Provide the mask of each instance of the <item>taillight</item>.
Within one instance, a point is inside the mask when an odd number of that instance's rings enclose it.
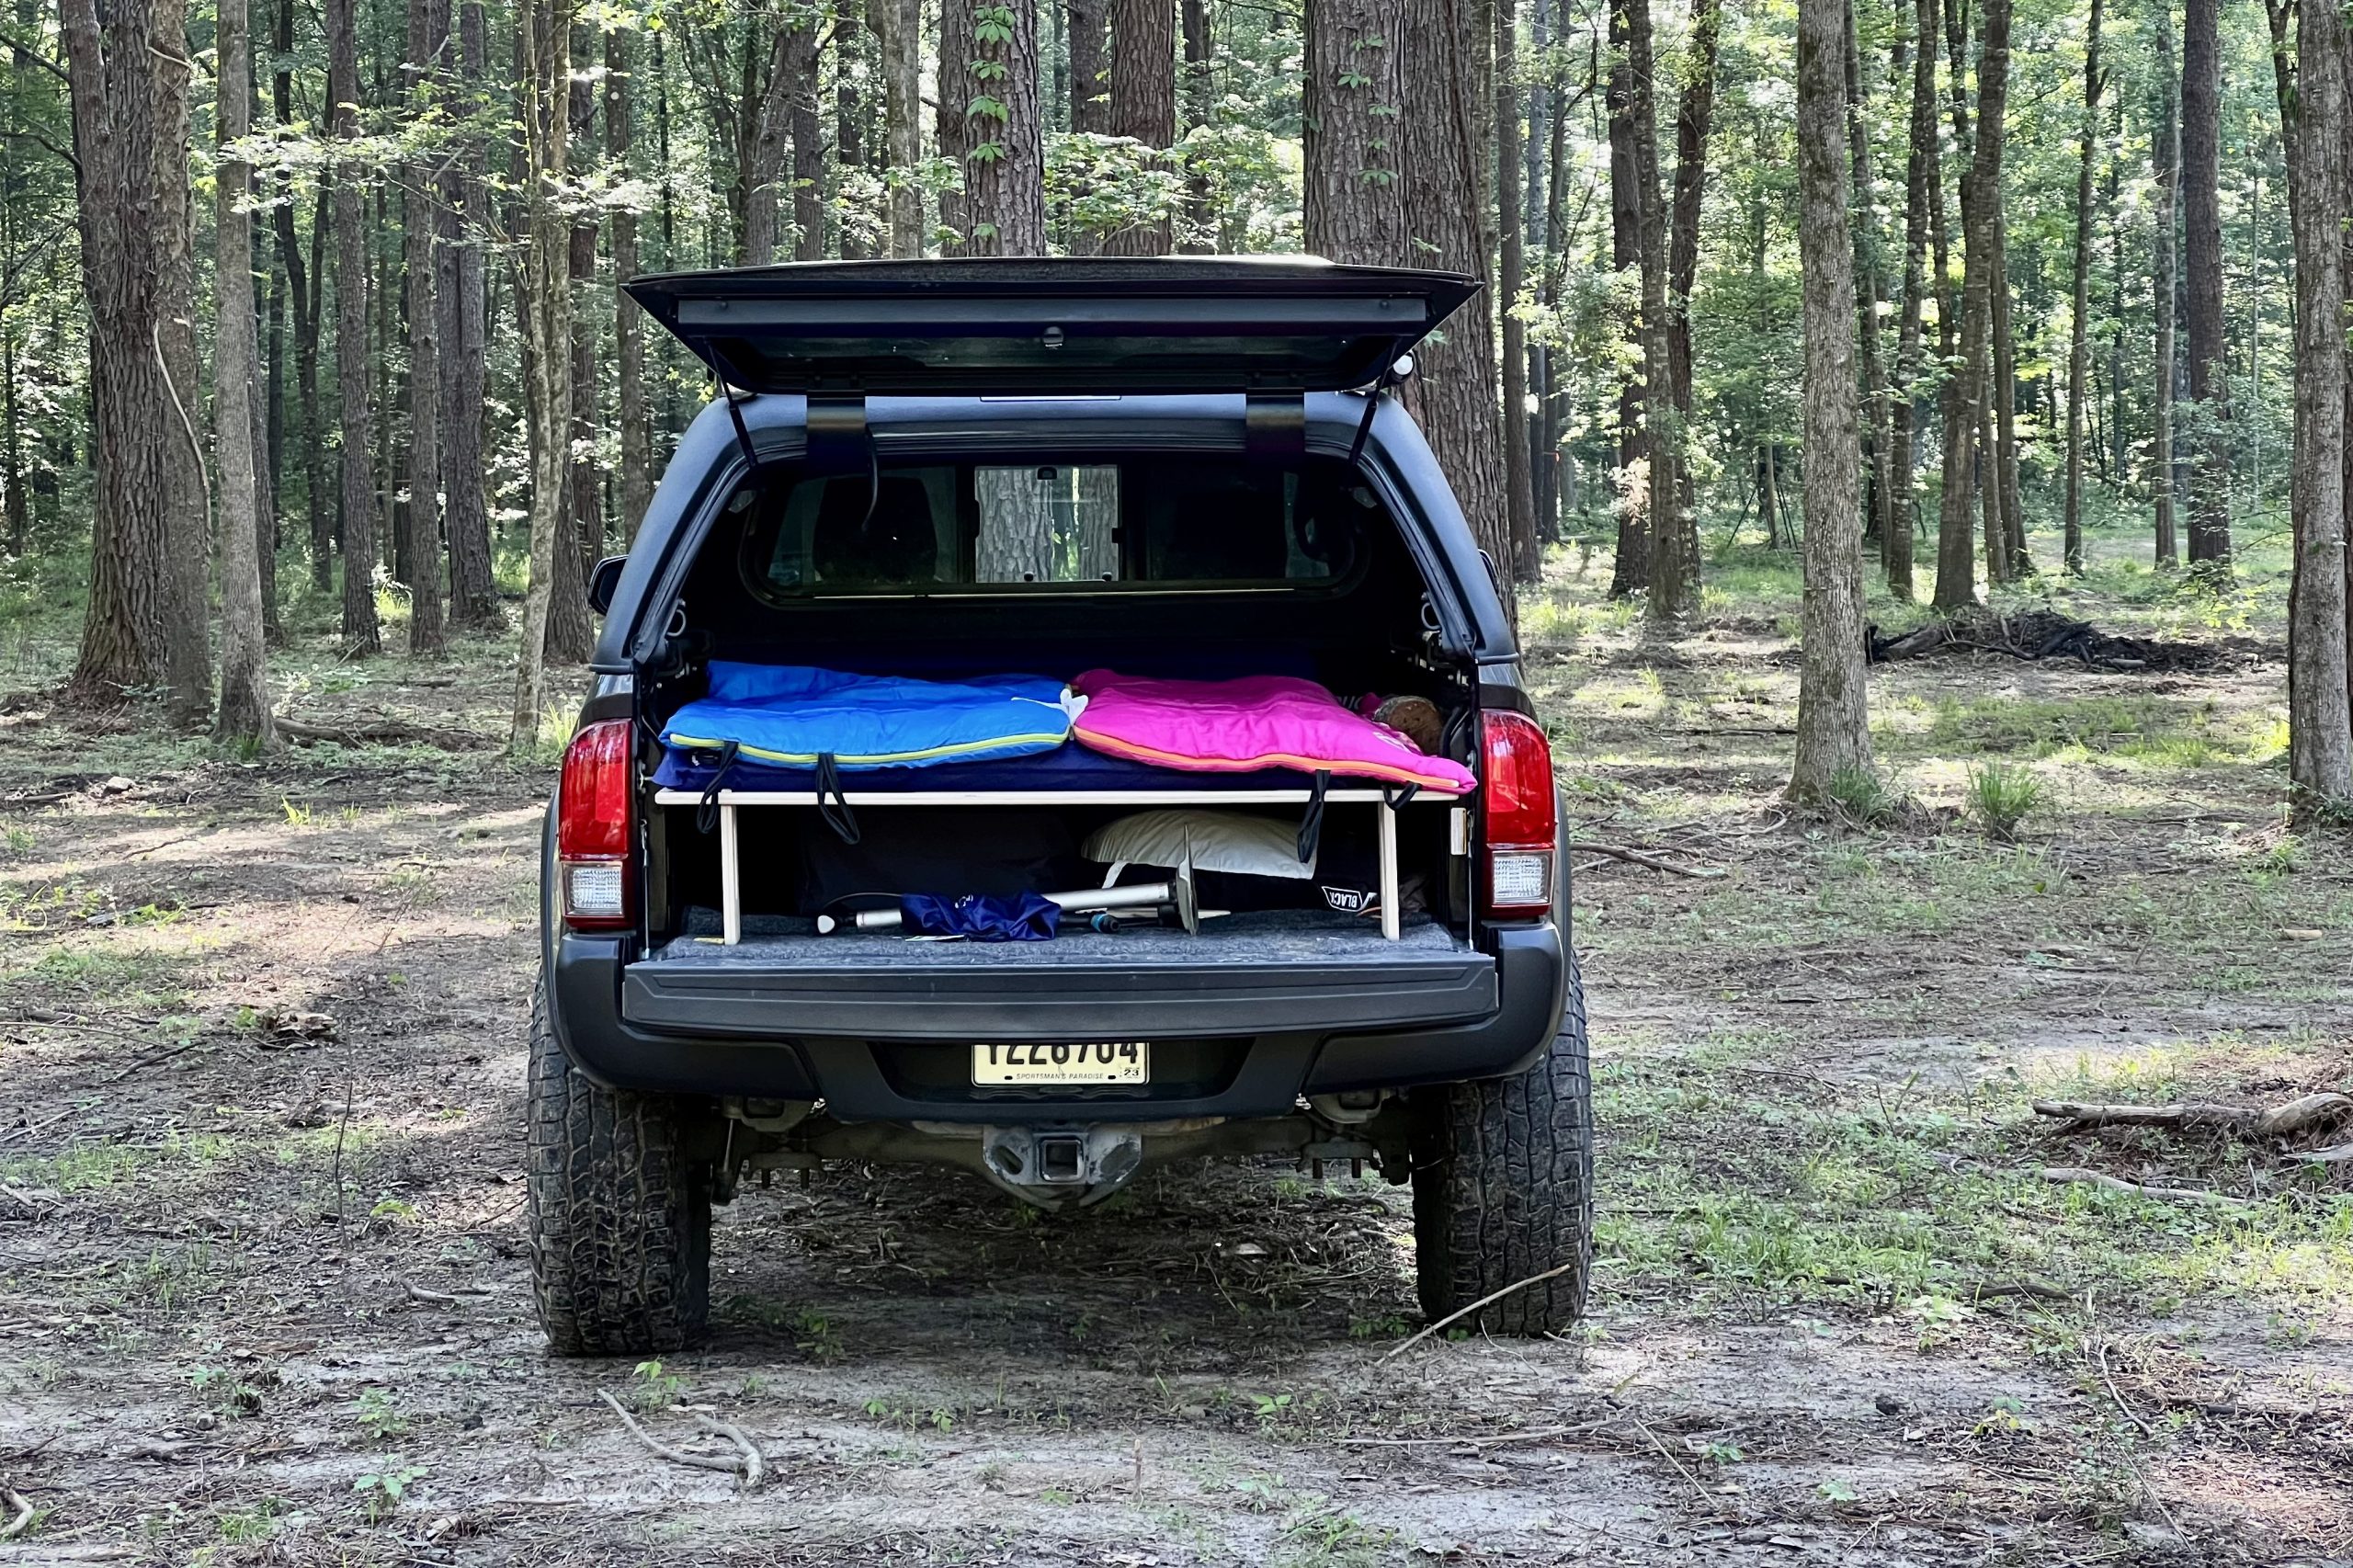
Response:
[[[558,793],[557,857],[563,917],[576,929],[609,929],[628,926],[631,915],[629,858],[631,846],[632,756],[631,722],[617,720],[595,722],[582,729],[569,744],[563,760]]]
[[[1553,892],[1553,862],[1558,829],[1557,801],[1549,743],[1540,724],[1524,714],[1504,709],[1482,715],[1483,767],[1480,793],[1485,845],[1485,912],[1513,918],[1540,916],[1551,909]]]

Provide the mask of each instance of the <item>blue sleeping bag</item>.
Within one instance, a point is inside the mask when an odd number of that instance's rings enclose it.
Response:
[[[976,676],[953,683],[858,675],[813,667],[767,665],[715,661],[710,665],[710,695],[676,710],[661,738],[674,753],[733,752],[750,761],[778,766],[812,767],[826,757],[841,771],[907,767],[1028,756],[1059,748],[1069,736],[1074,709],[1083,704],[1054,679],[1019,675]]]

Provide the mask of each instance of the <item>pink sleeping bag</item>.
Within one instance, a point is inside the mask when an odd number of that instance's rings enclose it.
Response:
[[[1081,674],[1071,687],[1087,699],[1072,730],[1078,742],[1098,752],[1179,770],[1222,772],[1279,767],[1415,785],[1449,793],[1467,793],[1475,787],[1469,770],[1449,759],[1426,756],[1398,732],[1349,710],[1318,684],[1296,677],[1257,676],[1218,682],[1131,677],[1099,669]]]

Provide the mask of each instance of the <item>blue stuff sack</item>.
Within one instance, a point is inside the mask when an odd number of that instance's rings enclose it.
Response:
[[[1060,907],[1038,893],[1027,892],[1011,896],[908,894],[899,900],[904,933],[928,936],[959,936],[987,942],[1051,940],[1057,934]]]

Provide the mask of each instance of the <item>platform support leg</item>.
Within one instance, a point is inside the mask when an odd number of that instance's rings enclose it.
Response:
[[[1401,922],[1398,859],[1396,835],[1397,813],[1393,806],[1384,800],[1375,806],[1379,816],[1379,913],[1382,937],[1391,941],[1398,940],[1401,933]]]
[[[722,862],[722,940],[725,945],[737,945],[741,939],[741,892],[737,806],[722,803],[720,809],[720,848]]]

